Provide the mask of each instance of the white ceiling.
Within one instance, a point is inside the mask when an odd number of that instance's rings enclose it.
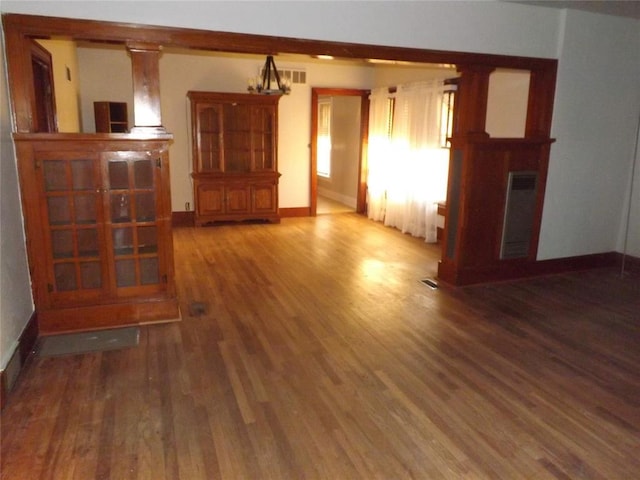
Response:
[[[572,0],[568,1],[558,0],[526,1],[520,0],[505,0],[517,3],[556,8],[583,10],[603,14],[640,19],[640,0]]]

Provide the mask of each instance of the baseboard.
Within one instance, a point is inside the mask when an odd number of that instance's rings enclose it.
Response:
[[[195,224],[195,213],[192,211],[179,211],[175,212],[172,212],[172,227],[193,227]],[[310,211],[310,207],[298,207],[294,208],[279,208],[279,214],[281,218],[304,217],[311,216]]]
[[[195,223],[195,213],[192,211],[177,211],[172,213],[172,227],[193,227]]]
[[[35,346],[39,332],[37,315],[35,311],[31,316],[18,340],[18,345],[4,370],[0,371],[0,410],[5,408],[8,397],[14,386],[22,369],[28,360]]]
[[[281,218],[304,217],[311,216],[310,207],[296,207],[294,208],[280,208],[279,211]]]
[[[618,254],[619,256],[618,262],[621,269],[624,268],[624,272],[636,274],[640,273],[640,258],[628,255]]]
[[[614,252],[603,253],[538,261],[518,260],[510,260],[486,267],[474,268],[465,268],[454,271],[449,265],[439,264],[439,278],[448,283],[458,286],[513,280],[539,276],[549,275],[601,268],[610,268],[620,264],[621,254]]]

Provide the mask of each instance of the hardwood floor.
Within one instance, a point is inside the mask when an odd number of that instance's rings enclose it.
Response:
[[[632,479],[640,473],[640,280],[609,269],[482,286],[431,289],[418,280],[435,275],[439,248],[353,214],[305,218],[285,218],[280,225],[244,225],[175,230],[177,276],[183,319],[180,323],[144,326],[138,348],[58,358],[32,358],[2,414],[2,479],[406,479]]]
[[[332,199],[331,198],[318,195],[317,198],[317,204],[316,213],[317,215],[330,214],[347,213],[347,212],[351,213],[355,212],[355,208],[349,206]]]

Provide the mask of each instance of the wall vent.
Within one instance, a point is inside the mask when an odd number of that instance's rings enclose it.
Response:
[[[508,179],[500,256],[501,259],[510,259],[527,257],[529,253],[536,204],[537,172],[510,172]]]
[[[306,71],[302,69],[282,69],[278,68],[278,73],[281,79],[289,79],[292,84],[307,84]],[[271,81],[275,83],[275,76],[273,72],[271,74]],[[264,71],[264,68],[260,68],[260,76],[261,78]]]

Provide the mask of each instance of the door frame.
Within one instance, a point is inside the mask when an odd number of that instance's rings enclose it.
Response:
[[[310,216],[317,216],[317,190],[318,186],[317,171],[317,143],[318,123],[317,119],[318,111],[318,98],[321,96],[349,96],[360,97],[361,101],[360,108],[360,144],[358,164],[358,179],[357,200],[356,213],[366,214],[366,195],[367,187],[366,180],[368,171],[367,164],[368,131],[369,119],[369,98],[370,90],[338,88],[311,88],[311,129],[310,152]]]
[[[34,123],[33,131],[37,132],[54,133],[58,132],[53,73],[53,66],[51,53],[35,40],[30,39],[30,50],[33,84],[33,101],[32,110],[34,113],[33,119]],[[41,73],[40,75],[32,65],[38,64]]]

